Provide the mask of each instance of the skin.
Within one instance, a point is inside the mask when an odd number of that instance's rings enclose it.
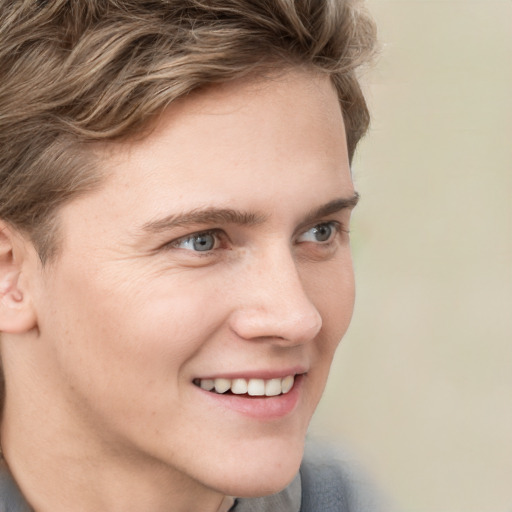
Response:
[[[168,511],[217,510],[224,495],[255,496],[279,491],[291,481],[299,468],[307,426],[323,391],[334,352],[349,324],[353,308],[354,288],[348,231],[354,189],[350,174],[342,116],[334,88],[328,79],[303,70],[292,70],[274,79],[253,79],[216,86],[178,101],[161,114],[149,136],[140,140],[99,146],[94,150],[107,179],[99,189],[64,206],[59,215],[64,244],[56,262],[43,270],[31,244],[11,230],[4,229],[2,241],[2,357],[8,386],[2,429],[4,456],[26,496],[37,511]],[[277,418],[258,418],[224,406],[193,384],[195,378],[268,371],[304,371],[293,410]],[[171,224],[168,220],[198,209],[235,209],[243,219],[216,217]],[[195,251],[192,234],[205,231],[214,248],[204,252]],[[338,211],[311,216],[313,212],[339,198],[346,202]],[[314,229],[318,226],[333,233],[324,241]]]

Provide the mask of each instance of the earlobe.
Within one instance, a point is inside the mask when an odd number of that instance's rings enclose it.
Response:
[[[22,333],[30,330],[36,326],[36,317],[29,291],[23,284],[22,274],[24,257],[24,251],[20,236],[4,223],[0,221],[0,332],[11,333]]]

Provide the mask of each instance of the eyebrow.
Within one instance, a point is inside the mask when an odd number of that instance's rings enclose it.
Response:
[[[198,208],[185,213],[177,214],[172,214],[160,219],[148,222],[142,226],[142,231],[148,233],[157,234],[170,229],[178,227],[185,227],[200,224],[224,224],[247,225],[254,225],[263,223],[268,217],[268,215],[241,211],[228,208],[222,208],[209,207],[205,208]],[[351,209],[355,207],[359,199],[359,195],[356,191],[351,197],[345,198],[338,198],[309,212],[300,224],[301,226],[308,224],[314,220],[320,218],[330,215],[345,209]]]
[[[197,224],[226,224],[249,225],[259,224],[265,221],[266,216],[248,212],[244,212],[227,208],[217,208],[210,207],[206,208],[198,208],[182,214],[172,214],[158,220],[148,222],[142,227],[143,231],[153,233],[158,233],[176,227],[185,227]]]
[[[311,222],[317,219],[328,216],[346,209],[353,209],[357,204],[359,200],[360,196],[356,191],[352,196],[347,198],[340,198],[333,200],[326,204],[321,206],[320,207],[309,212],[306,216],[303,222],[301,222],[301,225],[309,224]]]

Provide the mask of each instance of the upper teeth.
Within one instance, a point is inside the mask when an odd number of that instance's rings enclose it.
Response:
[[[231,379],[220,378],[214,379],[203,379],[195,381],[202,389],[222,394],[230,390],[234,394],[247,394],[253,396],[275,396],[289,392],[293,386],[294,382],[294,374],[283,378],[266,379],[245,379],[241,378]]]

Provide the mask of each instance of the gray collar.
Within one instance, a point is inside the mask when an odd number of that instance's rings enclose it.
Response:
[[[16,483],[12,477],[6,465],[4,460],[0,460],[0,512],[34,512],[22,495]]]

